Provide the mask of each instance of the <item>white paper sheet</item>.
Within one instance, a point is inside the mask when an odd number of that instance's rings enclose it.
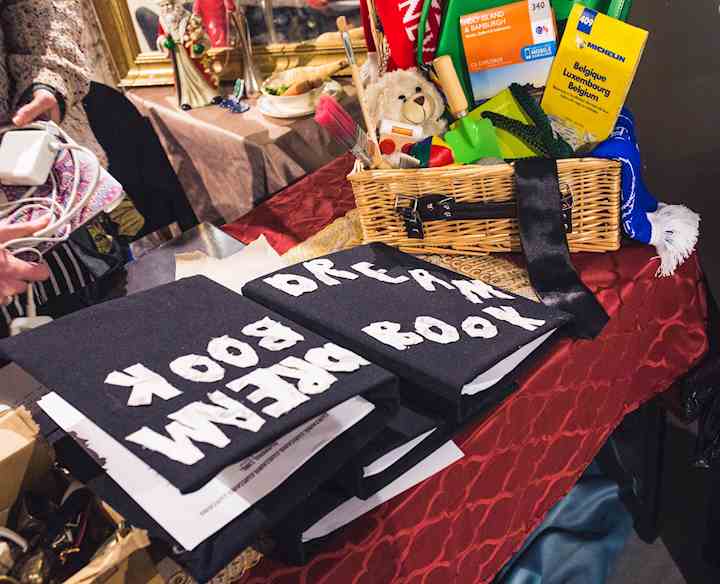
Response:
[[[369,477],[378,474],[382,472],[397,462],[433,433],[438,428],[435,428],[423,434],[394,449],[363,468],[363,477]]]
[[[198,491],[183,495],[164,478],[57,394],[52,391],[37,403],[57,424],[103,461],[103,467],[112,479],[124,490],[178,542],[187,550],[191,550],[223,527],[281,484],[304,463],[335,438],[369,414],[375,406],[361,397],[352,398],[320,416],[297,428],[261,452],[225,469]]]
[[[493,386],[499,382],[516,368],[539,347],[557,330],[553,329],[547,333],[519,348],[516,352],[504,359],[463,387],[461,394],[472,396]]]
[[[302,543],[328,535],[375,508],[427,479],[461,459],[464,455],[454,442],[449,441],[417,465],[370,498],[366,500],[351,498],[316,523],[302,534]]]
[[[250,281],[285,267],[285,263],[274,249],[270,246],[265,237],[262,235],[238,252],[226,258],[220,259],[211,257],[201,252],[195,252],[176,254],[176,280],[197,275],[203,275],[237,293],[242,293],[242,287]]]

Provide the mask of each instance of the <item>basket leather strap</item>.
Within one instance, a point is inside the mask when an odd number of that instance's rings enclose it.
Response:
[[[417,211],[422,221],[443,220],[501,219],[517,217],[517,210],[515,202],[493,203],[459,203],[454,198],[441,195],[427,195],[418,199]]]
[[[408,238],[422,239],[424,235],[423,222],[430,221],[475,220],[502,219],[514,219],[519,217],[516,202],[478,203],[465,203],[457,202],[455,198],[440,194],[430,194],[418,198],[398,196],[396,200],[396,211],[403,219]],[[566,233],[572,233],[572,214],[573,198],[569,188],[559,198],[562,214],[562,222]]]
[[[561,200],[556,161],[549,159],[528,159],[515,162],[516,196],[520,237],[530,279],[534,289],[545,305],[573,314],[575,319],[567,331],[574,337],[595,338],[601,331],[609,320],[607,313],[589,289],[583,284],[571,262],[566,235],[561,218]]]

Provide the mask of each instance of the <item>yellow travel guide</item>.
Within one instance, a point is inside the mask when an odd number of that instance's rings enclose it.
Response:
[[[648,32],[576,3],[571,13],[547,83],[542,103],[542,107],[547,114],[561,118],[588,142],[598,142],[606,139],[612,132],[633,80],[647,40]]]

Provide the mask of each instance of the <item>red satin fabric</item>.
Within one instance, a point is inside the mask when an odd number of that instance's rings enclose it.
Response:
[[[456,440],[466,458],[338,532],[327,550],[303,568],[288,567],[265,560],[241,580],[242,584],[470,584],[488,583],[555,503],[567,493],[625,415],[666,388],[697,361],[707,350],[705,291],[698,259],[693,255],[671,278],[656,279],[657,264],[652,247],[631,244],[612,254],[573,254],[573,261],[584,282],[594,291],[612,319],[595,341],[560,341],[523,377],[520,388],[488,417]],[[348,206],[348,186],[339,188],[347,169],[340,160],[294,185],[243,219],[241,228],[227,227],[247,242],[263,232],[279,251],[342,214]],[[313,208],[320,212],[314,223],[309,214]],[[274,231],[288,228],[290,235]],[[340,174],[332,179],[332,169]]]
[[[356,206],[350,185],[346,178],[352,169],[354,160],[352,155],[347,154],[338,158],[300,180],[282,191],[238,220],[223,227],[228,234],[245,243],[253,242],[259,235],[264,234],[272,246],[281,254],[310,237]]]

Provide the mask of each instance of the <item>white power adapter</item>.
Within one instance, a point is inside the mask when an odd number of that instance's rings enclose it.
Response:
[[[24,130],[20,129],[5,133],[0,144],[0,183],[15,186],[40,186],[46,184],[57,155],[57,138],[48,131],[38,130]]]
[[[38,316],[34,317],[21,317],[13,319],[10,324],[10,328],[9,332],[10,336],[16,336],[24,332],[35,329],[50,323],[54,321],[51,317],[43,316]]]
[[[28,284],[27,289],[27,312],[26,316],[13,319],[10,324],[9,331],[11,336],[16,336],[22,333],[48,324],[54,320],[50,317],[46,316],[38,316],[34,296],[34,289],[32,284]]]

